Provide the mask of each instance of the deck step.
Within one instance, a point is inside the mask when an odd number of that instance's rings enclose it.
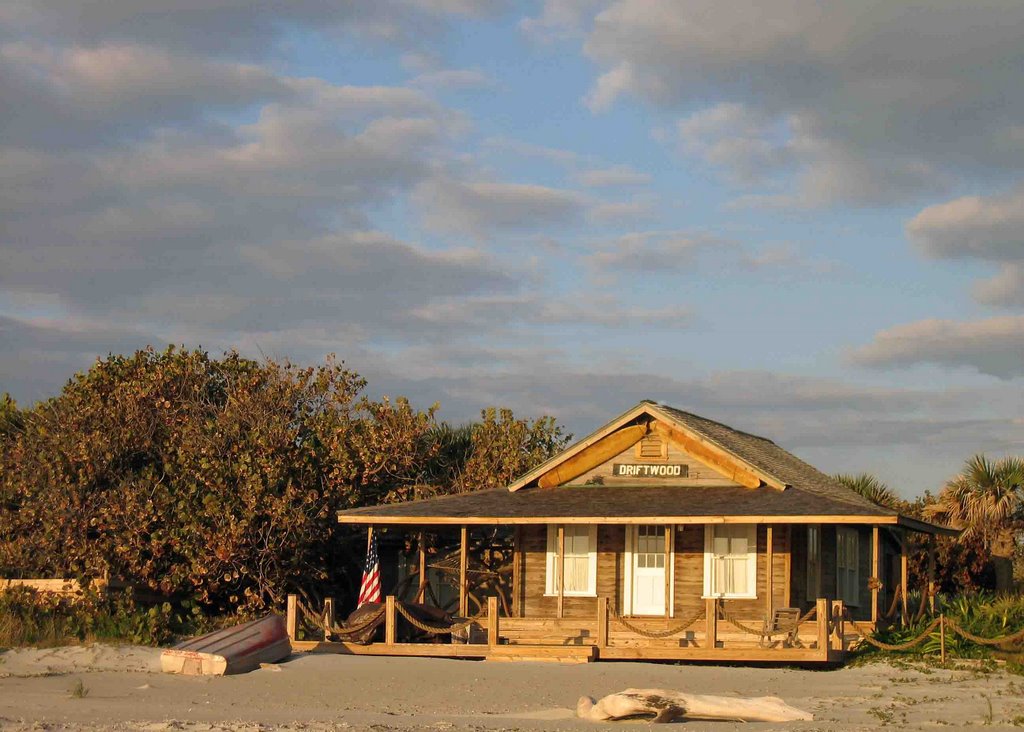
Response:
[[[512,644],[495,646],[489,649],[485,658],[489,661],[535,661],[573,663],[586,663],[596,660],[595,648],[591,646],[563,646],[541,645]]]

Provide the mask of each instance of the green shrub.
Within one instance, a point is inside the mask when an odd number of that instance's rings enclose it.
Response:
[[[943,613],[948,621],[979,637],[991,639],[1013,635],[1024,628],[1024,596],[995,596],[987,592],[949,598],[938,597],[936,611]],[[990,658],[994,654],[1004,655],[1008,652],[1019,657],[1022,644],[1018,641],[1014,648],[978,644],[955,632],[947,625],[945,642],[947,658]],[[877,632],[875,638],[885,643],[894,645],[904,643],[919,637],[933,621],[935,616],[926,616],[903,627],[896,625]],[[936,655],[940,654],[941,639],[939,629],[935,628],[922,643],[906,651],[892,652],[881,650],[866,644],[864,654]]]
[[[88,642],[113,642],[155,646],[166,644],[179,637],[204,632],[212,627],[212,621],[203,616],[197,607],[173,607],[169,602],[146,607],[138,605],[129,592],[109,596],[89,595],[82,597],[69,597],[37,592],[27,588],[17,588],[0,593],[0,647],[37,646],[43,647]]]

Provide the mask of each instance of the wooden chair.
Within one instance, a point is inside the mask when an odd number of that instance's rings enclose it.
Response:
[[[762,634],[759,641],[760,647],[771,647],[775,643],[774,638],[784,632],[782,643],[783,647],[790,647],[799,644],[798,635],[798,624],[801,613],[799,608],[776,608],[770,617],[766,617],[763,625]]]

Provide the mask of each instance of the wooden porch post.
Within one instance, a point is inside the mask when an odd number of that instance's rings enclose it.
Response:
[[[392,645],[396,642],[396,610],[395,597],[389,594],[385,599],[385,644]]]
[[[902,531],[900,535],[901,569],[901,623],[906,626],[909,616],[908,612],[909,574],[906,532]]]
[[[845,606],[843,600],[834,600],[832,604],[832,611],[835,618],[834,630],[832,636],[832,647],[837,650],[844,651],[845,638],[844,637],[845,631],[844,610]]]
[[[605,596],[599,596],[597,602],[597,647],[600,649],[606,648],[608,644],[609,616],[608,611],[608,598]]]
[[[930,614],[934,614],[935,610],[935,583],[936,561],[935,555],[936,549],[936,542],[935,535],[930,535],[928,546],[928,576],[927,591],[929,595],[928,601]]]
[[[331,630],[335,625],[335,601],[333,597],[326,597],[324,603],[324,615],[323,619],[325,627],[324,632],[324,641],[330,641]]]
[[[706,601],[705,615],[706,625],[706,644],[707,648],[712,650],[717,648],[717,598],[708,598]]]
[[[564,563],[565,541],[565,528],[563,524],[559,524],[557,531],[557,540],[558,544],[557,553],[557,559],[558,563],[557,572],[558,587],[557,600],[557,618],[562,619],[564,611]]]
[[[872,530],[871,580],[871,620],[873,625],[877,626],[879,609],[878,604],[879,598],[880,572],[880,534],[878,525],[873,525]]]
[[[421,530],[418,536],[418,543],[419,549],[418,553],[419,563],[419,586],[416,598],[416,602],[423,603],[427,586],[426,565],[425,532]]]
[[[766,608],[768,618],[772,616],[774,600],[774,582],[773,561],[774,557],[773,536],[773,527],[770,523],[766,529]]]
[[[461,617],[466,617],[468,608],[467,585],[467,549],[468,529],[464,524],[460,530],[460,569],[459,592],[459,613]]]
[[[830,607],[827,599],[818,597],[816,601],[817,639],[818,650],[821,652],[822,660],[828,660],[829,640],[829,615]]]
[[[792,524],[784,527],[785,546],[784,563],[784,592],[783,605],[786,607],[792,607],[792,544],[793,540],[792,536],[793,528]]]
[[[513,589],[512,608],[512,612],[515,617],[523,617],[523,610],[521,598],[522,591],[523,593],[521,564],[522,560],[521,552],[522,542],[522,526],[516,525],[514,530],[513,549],[513,562],[512,583]]]
[[[293,594],[288,594],[286,608],[286,627],[288,638],[292,641],[296,640],[298,620],[297,617],[297,595]]]
[[[499,641],[499,625],[498,602],[497,597],[491,596],[487,598],[487,619],[488,645],[492,647],[498,645]]]
[[[666,619],[670,618],[672,614],[671,593],[672,568],[671,563],[672,554],[671,549],[672,532],[673,527],[667,524],[664,529],[664,563],[665,567],[664,576],[664,592],[665,614]]]

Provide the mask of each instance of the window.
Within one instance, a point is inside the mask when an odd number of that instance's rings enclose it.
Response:
[[[836,529],[837,596],[847,604],[853,606],[859,605],[859,549],[858,534],[855,529],[840,527]]]
[[[705,525],[705,552],[704,597],[739,598],[756,598],[756,525]]]
[[[806,586],[805,599],[810,600],[816,600],[821,588],[821,534],[820,525],[815,524],[806,526]]]
[[[596,596],[596,572],[597,568],[596,535],[596,525],[564,525],[564,535],[565,557],[564,562],[565,596]],[[546,594],[555,596],[558,592],[558,525],[548,525],[547,540],[547,555]]]
[[[642,525],[637,527],[637,536],[634,550],[637,568],[665,568],[665,532],[664,527],[655,525]]]

